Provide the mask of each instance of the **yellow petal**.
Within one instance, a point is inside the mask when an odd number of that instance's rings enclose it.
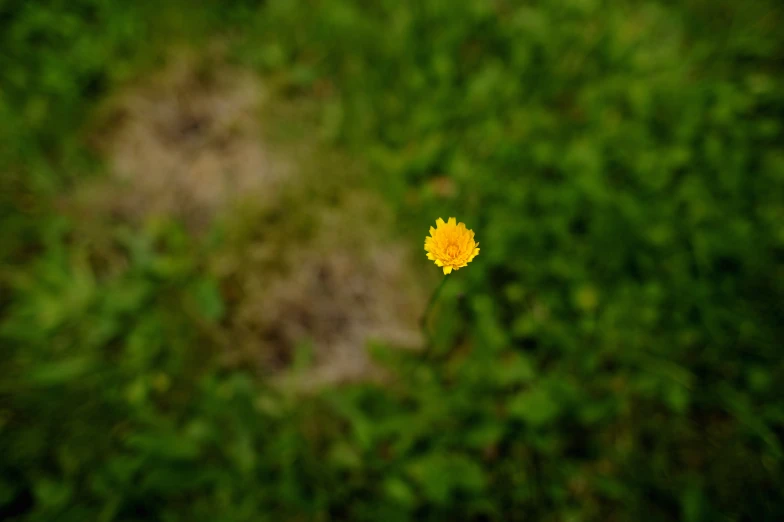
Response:
[[[425,237],[424,248],[428,259],[432,261],[439,267],[443,268],[445,275],[466,266],[479,252],[479,243],[474,241],[474,232],[466,227],[465,223],[457,221],[455,217],[449,217],[446,223],[440,216],[436,221],[436,228],[430,227],[430,237]]]

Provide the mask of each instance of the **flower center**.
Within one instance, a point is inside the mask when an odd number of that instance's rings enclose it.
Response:
[[[458,255],[459,251],[459,247],[455,244],[449,244],[446,249],[446,253],[450,258],[454,258]]]

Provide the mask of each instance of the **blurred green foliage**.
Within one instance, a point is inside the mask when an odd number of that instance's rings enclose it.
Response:
[[[199,10],[176,3],[161,6],[94,0],[0,1],[0,344],[0,518],[36,521],[349,520],[784,521],[784,149],[784,11],[776,1],[441,1],[277,0],[210,3]],[[433,364],[378,347],[377,356],[401,376],[393,385],[349,385],[301,398],[218,363],[214,331],[225,312],[219,281],[206,268],[220,241],[195,241],[173,223],[154,223],[142,230],[109,223],[88,235],[54,210],[57,193],[101,168],[79,135],[96,101],[149,64],[174,33],[197,39],[205,32],[225,35],[237,61],[277,79],[287,97],[317,97],[322,107],[322,135],[369,163],[399,213],[401,230],[417,245],[436,216],[456,215],[476,231],[483,253],[467,268],[450,277],[436,321],[438,348],[445,356]],[[446,175],[456,187],[456,197],[441,197],[429,181]]]

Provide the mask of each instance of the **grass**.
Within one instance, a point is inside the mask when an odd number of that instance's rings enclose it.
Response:
[[[201,10],[88,0],[51,2],[0,2],[0,276],[0,516],[21,520],[597,520],[770,521],[784,518],[781,382],[784,157],[780,151],[784,102],[782,11],[775,2],[484,2],[359,2],[355,0],[208,3]],[[419,247],[432,220],[455,215],[475,230],[483,251],[467,268],[450,276],[430,323],[438,359],[432,362],[377,342],[369,352],[395,379],[322,388],[311,395],[280,386],[248,364],[227,363],[223,331],[240,317],[232,283],[218,268],[220,259],[242,259],[258,244],[280,244],[266,234],[318,220],[297,206],[319,194],[344,217],[348,180],[358,180],[392,209],[390,239]],[[155,71],[172,44],[204,49],[215,40],[223,42],[232,65],[261,75],[272,96],[271,131],[316,144],[316,157],[314,182],[282,209],[229,210],[202,235],[191,234],[180,218],[87,220],[57,207],[63,197],[109,175],[110,165],[87,143],[104,101]],[[285,357],[306,366],[308,346],[287,340]],[[268,289],[250,294],[260,304],[273,298]],[[423,255],[410,271],[432,269]],[[245,283],[260,275],[248,261]],[[407,308],[388,296],[390,311]]]

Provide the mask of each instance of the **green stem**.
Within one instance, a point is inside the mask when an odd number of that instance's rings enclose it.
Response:
[[[421,328],[427,341],[426,348],[426,354],[430,351],[432,344],[432,336],[428,328],[428,320],[433,307],[439,296],[449,276],[445,274],[442,280],[431,296],[421,320]]]

